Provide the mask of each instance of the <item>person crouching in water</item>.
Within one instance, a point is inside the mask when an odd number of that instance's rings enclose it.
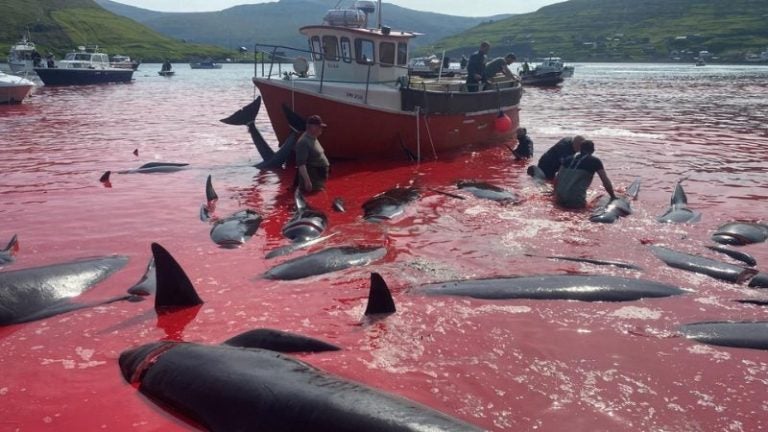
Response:
[[[612,199],[616,199],[612,184],[605,171],[601,160],[594,156],[594,143],[590,140],[581,142],[580,152],[564,159],[555,179],[555,184],[554,188],[556,203],[564,208],[577,209],[586,207],[586,192],[592,181],[595,173],[598,174],[606,191]]]
[[[297,171],[295,185],[302,187],[304,191],[311,192],[323,190],[329,175],[329,170],[330,164],[318,139],[326,125],[318,115],[312,115],[307,119],[306,126],[306,130],[296,143],[295,148]]]
[[[527,134],[526,128],[521,127],[517,129],[516,134],[518,145],[512,152],[516,160],[530,159],[533,155],[533,142]]]

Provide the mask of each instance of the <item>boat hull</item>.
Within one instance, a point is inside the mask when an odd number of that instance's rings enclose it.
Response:
[[[547,73],[531,75],[524,75],[521,77],[523,85],[534,86],[556,86],[564,81],[564,77],[562,72],[547,72]]]
[[[34,87],[34,84],[30,84],[26,85],[5,86],[0,85],[0,104],[10,104],[21,103],[31,92]]]
[[[472,146],[486,145],[514,139],[514,133],[519,123],[519,109],[517,105],[503,107],[502,111],[512,120],[508,130],[500,132],[494,128],[499,110],[491,110],[475,113],[417,115],[413,112],[382,109],[374,106],[357,103],[349,103],[320,94],[292,89],[275,80],[253,79],[260,92],[275,132],[280,142],[284,142],[292,131],[281,107],[285,105],[303,117],[319,114],[328,125],[320,139],[327,156],[334,159],[401,159],[407,156],[406,148],[411,154],[426,158],[438,157],[445,152]]]
[[[91,69],[69,68],[34,68],[37,75],[45,85],[82,85],[121,82],[131,82],[134,71],[131,69]]]

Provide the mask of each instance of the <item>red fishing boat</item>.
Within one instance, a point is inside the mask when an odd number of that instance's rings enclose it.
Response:
[[[277,52],[292,52],[293,71],[285,71],[286,66],[267,60],[257,63],[253,81],[261,94],[275,133],[282,143],[292,131],[282,109],[284,105],[304,117],[318,113],[328,125],[321,141],[328,157],[350,159],[403,157],[404,151],[421,158],[423,154],[435,157],[446,151],[513,139],[518,122],[519,103],[522,93],[520,82],[514,79],[501,78],[489,84],[484,91],[467,92],[464,77],[446,77],[427,78],[408,75],[409,43],[419,33],[395,31],[381,24],[381,5],[370,1],[357,1],[351,8],[328,10],[321,25],[304,26],[299,30],[309,40],[309,50],[258,44],[255,51],[260,59],[274,59]],[[368,27],[369,16],[378,9],[378,26]]]

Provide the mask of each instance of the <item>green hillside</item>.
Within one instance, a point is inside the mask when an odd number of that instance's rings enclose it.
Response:
[[[511,50],[521,58],[541,57],[554,53],[570,61],[662,61],[673,60],[688,61],[702,50],[707,50],[720,61],[743,61],[745,54],[759,52],[768,48],[768,0],[571,0],[545,7],[533,13],[519,15],[473,28],[442,40],[440,44],[450,49],[451,55],[467,54],[476,50],[480,41],[487,40],[492,43],[494,56]]]
[[[167,57],[176,61],[202,57],[226,58],[234,55],[232,51],[209,45],[188,44],[160,34],[127,18],[121,17],[105,10],[91,0],[2,0],[2,12],[0,16],[0,52],[5,56],[13,43],[17,42],[28,28],[40,52],[52,52],[59,58],[76,47],[83,45],[97,45],[111,55],[118,54],[128,55],[148,61],[158,61]]]

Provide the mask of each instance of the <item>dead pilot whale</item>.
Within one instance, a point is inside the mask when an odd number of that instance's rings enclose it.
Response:
[[[691,223],[698,222],[701,218],[701,213],[697,211],[692,210],[687,207],[687,197],[682,186],[682,180],[677,182],[675,189],[670,200],[670,205],[664,214],[657,217],[657,222],[670,223]]]
[[[243,333],[215,346],[180,342],[155,342],[124,351],[119,359],[120,371],[127,382],[138,386],[139,391],[163,407],[167,407],[211,431],[258,430],[268,432],[298,431],[333,432],[439,432],[478,431],[482,429],[410,400],[352,381],[325,372],[283,353],[335,351],[340,348],[316,339],[271,329],[258,329]],[[390,293],[377,288],[376,277],[372,275],[372,284],[365,316],[394,314],[395,309]]]
[[[420,194],[416,187],[411,186],[409,187],[396,187],[376,195],[364,202],[362,206],[364,214],[363,217],[366,221],[375,222],[380,222],[394,219],[403,214],[407,205],[419,198]]]
[[[284,105],[282,106],[284,115],[285,115],[291,127],[291,132],[288,138],[284,142],[279,145],[278,151],[274,151],[267,143],[255,125],[255,119],[259,112],[261,105],[261,96],[258,96],[255,100],[228,117],[219,121],[232,125],[246,125],[253,142],[262,160],[255,167],[261,169],[273,169],[282,167],[287,161],[299,136],[305,129],[305,122],[303,118]]]
[[[706,344],[729,347],[768,350],[768,321],[710,321],[685,324],[680,327],[681,333],[686,337]]]
[[[762,223],[746,222],[731,222],[718,227],[712,235],[712,240],[720,244],[735,245],[744,245],[763,242],[768,239],[768,225]]]
[[[194,306],[202,303],[187,276],[172,256],[160,245],[153,243],[152,277],[145,276],[140,283],[136,284],[132,289],[144,282],[141,289],[146,292],[130,292],[126,295],[113,297],[105,300],[87,303],[76,303],[69,300],[86,291],[124,266],[129,258],[122,256],[99,257],[40,267],[0,273],[0,325],[14,324],[37,320],[77,310],[125,300],[130,301],[142,300],[140,296],[135,294],[155,293],[155,310],[169,308]]]
[[[637,198],[640,186],[640,178],[636,178],[627,189],[624,195],[614,200],[610,200],[608,196],[603,197],[592,212],[589,219],[591,222],[604,223],[612,223],[622,217],[632,214],[631,201]]]
[[[143,173],[167,173],[179,171],[184,169],[190,164],[186,163],[160,162],[151,162],[134,169],[118,171],[115,173],[120,174]],[[98,181],[105,183],[109,182],[112,171],[105,171]]]

